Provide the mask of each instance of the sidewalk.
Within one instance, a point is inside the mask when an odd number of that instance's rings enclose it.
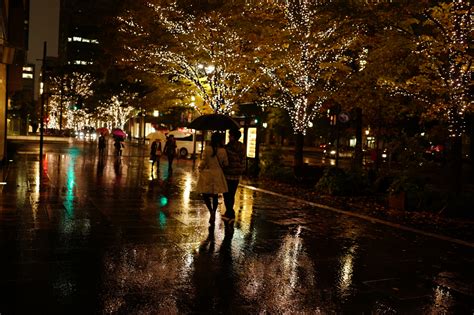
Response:
[[[386,313],[470,313],[474,310],[472,261],[474,256],[471,248],[335,212],[285,196],[273,195],[241,186],[236,197],[236,222],[233,229],[226,229],[218,214],[215,228],[209,228],[209,214],[200,198],[194,191],[198,174],[190,160],[177,160],[172,174],[168,172],[166,162],[162,159],[159,173],[152,173],[146,156],[138,154],[134,146],[129,155],[118,158],[110,155],[101,160],[95,155],[96,146],[64,146],[46,154],[44,178],[38,179],[39,166],[36,156],[19,155],[11,165],[8,183],[0,194],[0,286],[0,314],[52,313],[57,314],[144,314],[315,313],[359,314]]]

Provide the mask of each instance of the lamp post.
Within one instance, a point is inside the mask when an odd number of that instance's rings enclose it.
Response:
[[[41,99],[40,122],[40,151],[39,155],[40,171],[40,177],[42,176],[43,160],[43,156],[44,134],[44,110],[46,99],[46,91],[45,82],[46,66],[47,44],[45,40],[43,47],[42,73],[42,78],[43,90],[41,94]]]

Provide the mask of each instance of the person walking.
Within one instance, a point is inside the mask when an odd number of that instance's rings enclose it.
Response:
[[[224,202],[226,210],[224,216],[221,218],[226,222],[233,223],[235,219],[235,213],[234,208],[235,196],[241,176],[245,169],[245,149],[243,144],[239,140],[241,136],[241,132],[237,129],[231,129],[229,132],[229,143],[225,147],[229,163],[227,167],[224,168],[224,172],[228,188],[228,192],[224,193]]]
[[[169,171],[172,171],[172,164],[174,159],[176,155],[176,150],[177,146],[176,141],[174,138],[174,135],[169,135],[164,147],[163,151],[166,156],[167,156],[168,160],[168,167]]]
[[[99,155],[101,157],[104,155],[106,146],[106,140],[104,135],[102,134],[101,134],[98,139],[98,143]]]
[[[210,146],[207,145],[203,153],[203,157],[198,167],[200,171],[196,191],[202,194],[204,202],[210,213],[209,223],[214,226],[215,220],[215,216],[218,205],[218,194],[227,192],[228,189],[226,180],[222,169],[228,165],[227,153],[223,146],[223,139],[222,135],[218,133],[214,133],[211,138]]]
[[[117,137],[115,139],[114,146],[116,151],[116,155],[118,156],[122,156],[122,148],[124,148],[124,146],[121,139]]]
[[[153,169],[155,162],[157,165],[157,171],[159,171],[160,159],[160,158],[162,154],[162,150],[161,141],[156,139],[152,142],[150,152],[150,159],[152,162],[152,164],[151,169],[153,173]]]

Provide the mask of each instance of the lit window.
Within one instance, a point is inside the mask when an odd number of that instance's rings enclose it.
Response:
[[[81,42],[82,40],[82,38],[80,37],[75,37],[77,36],[73,37],[73,41],[76,41]]]
[[[79,65],[81,64],[81,61],[79,60],[74,60],[74,64]]]
[[[99,44],[99,41],[97,39],[93,39],[89,41],[92,43]]]
[[[90,41],[92,40],[88,39],[83,38],[82,41],[83,42],[90,43]]]
[[[72,40],[72,38],[70,37],[68,37],[68,42],[71,42]]]
[[[83,65],[86,65],[88,63],[85,61],[81,61],[82,66]]]
[[[23,67],[23,71],[28,72],[33,72],[33,67]]]
[[[27,79],[33,79],[33,74],[29,73],[22,73],[22,78]]]

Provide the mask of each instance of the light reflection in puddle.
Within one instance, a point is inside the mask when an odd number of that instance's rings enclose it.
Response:
[[[449,311],[453,304],[453,297],[448,290],[439,286],[434,287],[433,298],[434,305],[433,305],[431,310],[432,314],[437,314],[440,312],[444,313]]]
[[[340,258],[340,266],[338,284],[339,282],[339,289],[341,297],[346,297],[350,296],[351,292],[353,273],[354,261],[358,247],[357,245],[352,245],[347,251],[347,252],[344,256]]]
[[[316,292],[316,283],[313,262],[307,254],[300,234],[302,229],[299,225],[295,232],[291,232],[285,236],[279,248],[276,253],[257,256],[248,257],[244,267],[245,273],[241,274],[240,285],[240,291],[244,298],[253,303],[262,304],[260,308],[262,312],[277,313],[283,310],[290,312],[295,311],[303,312],[308,311],[312,313],[319,311],[313,309],[307,310],[302,300],[298,299],[298,295],[302,292]]]

